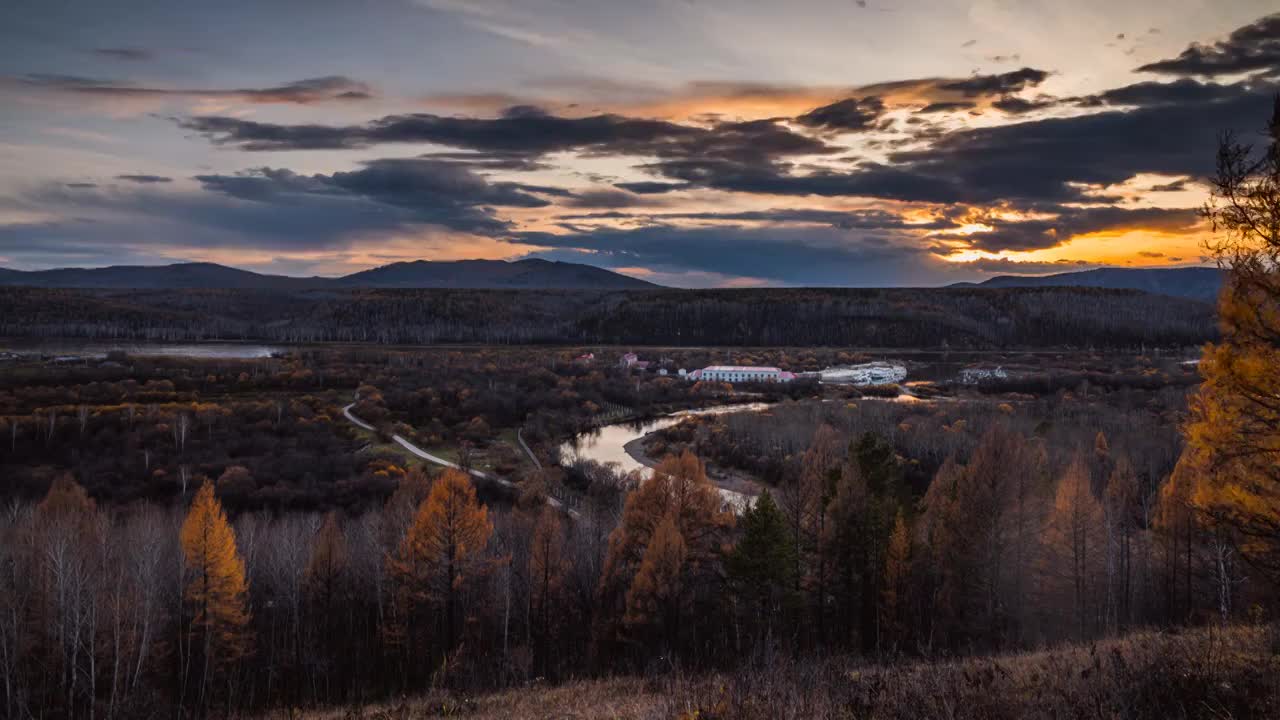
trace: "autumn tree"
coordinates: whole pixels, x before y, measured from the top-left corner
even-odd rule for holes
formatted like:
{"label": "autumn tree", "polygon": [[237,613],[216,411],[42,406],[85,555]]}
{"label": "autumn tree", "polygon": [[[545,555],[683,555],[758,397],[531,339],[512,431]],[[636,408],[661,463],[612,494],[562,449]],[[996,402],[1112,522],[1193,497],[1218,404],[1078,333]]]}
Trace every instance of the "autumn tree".
{"label": "autumn tree", "polygon": [[399,583],[399,598],[402,609],[401,621],[411,624],[408,628],[411,643],[415,634],[412,624],[422,620],[415,616],[428,609],[438,612],[442,651],[447,654],[455,648],[461,606],[460,598],[469,583],[484,572],[485,552],[493,527],[486,507],[479,502],[470,479],[461,472],[449,468],[439,476],[426,500],[421,504],[391,564],[392,573]]}
{"label": "autumn tree", "polygon": [[895,646],[902,640],[905,621],[905,609],[911,572],[912,550],[911,528],[901,508],[896,516],[886,552],[884,576],[881,593],[881,626],[891,645]]}
{"label": "autumn tree", "polygon": [[535,659],[544,676],[548,673],[550,648],[556,629],[553,623],[562,602],[566,577],[571,570],[571,560],[565,549],[565,538],[558,510],[544,505],[534,528],[528,563],[528,575],[531,583],[530,604],[530,614],[535,625],[534,636],[536,644]]}
{"label": "autumn tree", "polygon": [[1086,461],[1077,455],[1059,482],[1044,534],[1046,546],[1046,570],[1051,580],[1060,580],[1059,586],[1066,586],[1069,599],[1068,605],[1074,615],[1077,633],[1082,638],[1093,630],[1093,614],[1097,611],[1095,593],[1097,580],[1097,567],[1103,552],[1101,545],[1102,507],[1092,492],[1090,474]]}
{"label": "autumn tree", "polygon": [[623,622],[628,610],[627,593],[636,579],[656,530],[668,515],[683,544],[680,587],[686,592],[702,595],[707,601],[719,574],[719,564],[725,532],[734,525],[733,515],[723,509],[724,503],[718,491],[707,478],[704,466],[696,456],[686,450],[682,455],[666,457],[654,471],[653,476],[627,496],[621,520],[610,536],[598,593],[601,613],[595,635],[603,648],[621,639],[626,626],[636,626],[634,614],[630,623]]}
{"label": "autumn tree", "polygon": [[251,646],[246,630],[250,617],[246,605],[246,587],[245,565],[237,550],[235,534],[220,503],[214,495],[214,485],[205,481],[198,490],[181,528],[180,537],[186,568],[184,599],[189,615],[185,640],[188,669],[194,669],[189,658],[198,657],[200,662],[198,697],[205,698],[212,672],[225,669],[245,655]]}
{"label": "autumn tree", "polygon": [[1259,151],[1227,134],[1220,143],[1212,196],[1204,211],[1221,235],[1210,243],[1210,250],[1229,273],[1219,300],[1221,342],[1206,346],[1199,369],[1205,380],[1191,403],[1191,416],[1186,428],[1189,446],[1208,483],[1195,499],[1199,509],[1234,528],[1242,552],[1253,564],[1274,579],[1280,578],[1280,100],[1277,96],[1275,110],[1266,131],[1266,145]]}
{"label": "autumn tree", "polygon": [[683,567],[687,556],[687,548],[672,512],[668,511],[658,524],[646,548],[636,575],[627,591],[624,623],[641,641],[650,640],[658,643],[657,650],[668,650],[674,647],[680,632],[685,600]]}

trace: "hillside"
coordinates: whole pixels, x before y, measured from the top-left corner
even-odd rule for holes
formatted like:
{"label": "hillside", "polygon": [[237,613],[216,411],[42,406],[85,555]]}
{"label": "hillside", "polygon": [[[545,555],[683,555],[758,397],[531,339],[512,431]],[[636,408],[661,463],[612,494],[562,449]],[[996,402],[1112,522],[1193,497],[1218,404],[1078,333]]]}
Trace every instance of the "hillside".
{"label": "hillside", "polygon": [[1211,302],[1215,301],[1223,281],[1223,271],[1217,268],[1195,267],[1191,268],[1150,269],[1107,268],[1042,276],[1022,276],[1008,275],[994,277],[980,283],[959,283],[952,287],[1012,288],[1019,287],[1083,287],[1139,290],[1155,294],[1192,299]]}
{"label": "hillside", "polygon": [[591,344],[967,348],[1188,346],[1199,344],[1215,336],[1214,309],[1206,303],[1127,290],[1101,290],[1093,288],[629,290],[324,289],[288,292],[237,290],[76,290],[0,287],[0,336],[108,338],[142,340],[256,340],[293,343],[354,342],[393,344],[477,343],[506,344]]}
{"label": "hillside", "polygon": [[[303,720],[339,720],[352,717],[397,718],[464,715],[475,720],[522,720],[534,718],[698,718],[706,720],[831,720],[848,717],[902,720],[909,718],[1067,718],[1071,717],[1178,718],[1274,717],[1280,705],[1276,658],[1269,650],[1275,630],[1265,627],[1197,629],[1179,634],[1143,632],[1090,644],[1069,645],[1038,652],[973,657],[955,661],[875,665],[852,657],[796,663],[780,655],[768,666],[721,675],[690,677],[676,673],[647,679],[628,677],[521,688],[477,696],[443,692],[371,707],[307,711]],[[271,719],[297,716],[276,713],[263,716]]]}
{"label": "hillside", "polygon": [[99,268],[71,268],[37,271],[0,270],[0,285],[59,288],[112,289],[240,289],[285,290],[337,288],[423,288],[489,289],[506,288],[544,289],[638,289],[659,287],[651,283],[592,266],[535,259],[510,262],[499,260],[468,260],[448,262],[417,261],[396,263],[336,278],[288,276],[261,274],[211,263],[183,263],[159,266],[115,266]]}

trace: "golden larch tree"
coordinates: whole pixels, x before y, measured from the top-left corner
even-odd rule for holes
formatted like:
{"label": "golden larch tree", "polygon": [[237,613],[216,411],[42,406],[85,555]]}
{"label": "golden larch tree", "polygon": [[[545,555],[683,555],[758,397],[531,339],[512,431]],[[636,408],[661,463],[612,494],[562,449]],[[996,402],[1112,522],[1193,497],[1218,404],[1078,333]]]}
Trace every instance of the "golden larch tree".
{"label": "golden larch tree", "polygon": [[1091,629],[1090,618],[1094,603],[1091,594],[1095,588],[1097,566],[1103,554],[1102,537],[1103,512],[1101,505],[1092,493],[1089,466],[1082,456],[1077,455],[1059,482],[1044,534],[1046,546],[1046,569],[1050,577],[1063,580],[1068,587],[1079,636],[1084,637]]}
{"label": "golden larch tree", "polygon": [[427,498],[420,506],[399,548],[391,569],[408,601],[416,606],[427,604],[438,608],[443,612],[444,646],[446,652],[452,651],[455,643],[459,597],[465,585],[483,572],[485,551],[493,529],[486,507],[479,502],[470,478],[459,470],[447,469],[435,481]]}
{"label": "golden larch tree", "polygon": [[180,537],[188,578],[185,584],[184,598],[192,615],[191,628],[203,636],[207,663],[224,664],[237,660],[249,650],[249,639],[246,629],[250,618],[246,605],[247,587],[244,563],[237,550],[235,533],[229,522],[221,504],[215,496],[213,484],[205,481],[199,488],[182,526]]}
{"label": "golden larch tree", "polygon": [[646,549],[638,571],[626,595],[625,624],[639,635],[649,635],[662,641],[667,648],[673,647],[679,634],[683,606],[682,571],[687,555],[687,549],[672,513],[667,513],[658,524]]}
{"label": "golden larch tree", "polygon": [[1219,301],[1221,341],[1206,347],[1199,368],[1204,381],[1192,401],[1186,433],[1193,462],[1205,482],[1194,497],[1195,506],[1216,524],[1231,526],[1244,556],[1273,579],[1280,578],[1280,100],[1277,96],[1275,111],[1266,130],[1267,145],[1259,152],[1227,135],[1220,144],[1212,197],[1204,211],[1219,234],[1209,248],[1228,273]]}

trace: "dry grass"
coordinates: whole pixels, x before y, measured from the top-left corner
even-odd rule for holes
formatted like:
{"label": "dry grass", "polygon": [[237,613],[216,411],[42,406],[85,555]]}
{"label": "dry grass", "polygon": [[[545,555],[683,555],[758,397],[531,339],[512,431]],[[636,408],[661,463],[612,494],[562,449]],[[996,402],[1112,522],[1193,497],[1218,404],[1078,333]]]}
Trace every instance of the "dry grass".
{"label": "dry grass", "polygon": [[1075,718],[1162,720],[1169,718],[1280,718],[1280,658],[1275,631],[1263,626],[1173,633],[1141,632],[1119,639],[1036,652],[942,662],[916,662],[877,667],[849,659],[795,662],[785,658],[733,673],[696,677],[674,675],[648,680],[628,678],[572,683],[556,687],[528,687],[472,698],[441,693],[379,706],[313,712],[300,716],[312,720],[407,720],[411,718],[464,717],[479,720],[569,719],[772,720],[916,719]]}

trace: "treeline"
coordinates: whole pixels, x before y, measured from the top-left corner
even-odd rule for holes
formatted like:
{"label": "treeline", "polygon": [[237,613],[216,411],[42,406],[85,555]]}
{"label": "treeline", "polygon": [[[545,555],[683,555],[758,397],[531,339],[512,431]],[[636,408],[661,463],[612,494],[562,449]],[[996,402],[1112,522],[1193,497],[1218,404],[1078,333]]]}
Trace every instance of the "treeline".
{"label": "treeline", "polygon": [[188,489],[186,506],[98,507],[69,477],[57,481],[41,503],[13,505],[0,517],[0,657],[7,717],[124,717],[361,702],[437,687],[459,693],[602,674],[726,668],[785,655],[945,656],[1103,637],[1129,628],[1251,616],[1274,602],[1272,588],[1250,578],[1221,536],[1197,521],[1179,478],[1144,487],[1127,458],[1111,451],[1103,436],[1078,449],[1064,471],[1053,472],[1042,441],[995,423],[967,456],[949,456],[922,497],[907,487],[903,460],[885,438],[870,432],[850,439],[829,425],[820,426],[793,475],[738,516],[728,510],[693,454],[667,457],[650,480],[600,477],[572,517],[544,503],[545,487],[532,475],[511,508],[485,507],[465,474],[407,472],[385,504],[357,513],[227,514],[212,482]]}
{"label": "treeline", "polygon": [[326,342],[396,343],[579,344],[918,347],[931,348],[1192,346],[1215,336],[1212,308],[1203,303],[1131,291],[1072,288],[965,289],[815,289],[600,291],[369,290],[292,292],[200,290],[166,291],[96,291],[0,287],[0,336],[67,337],[149,340],[256,340],[293,343]]}

